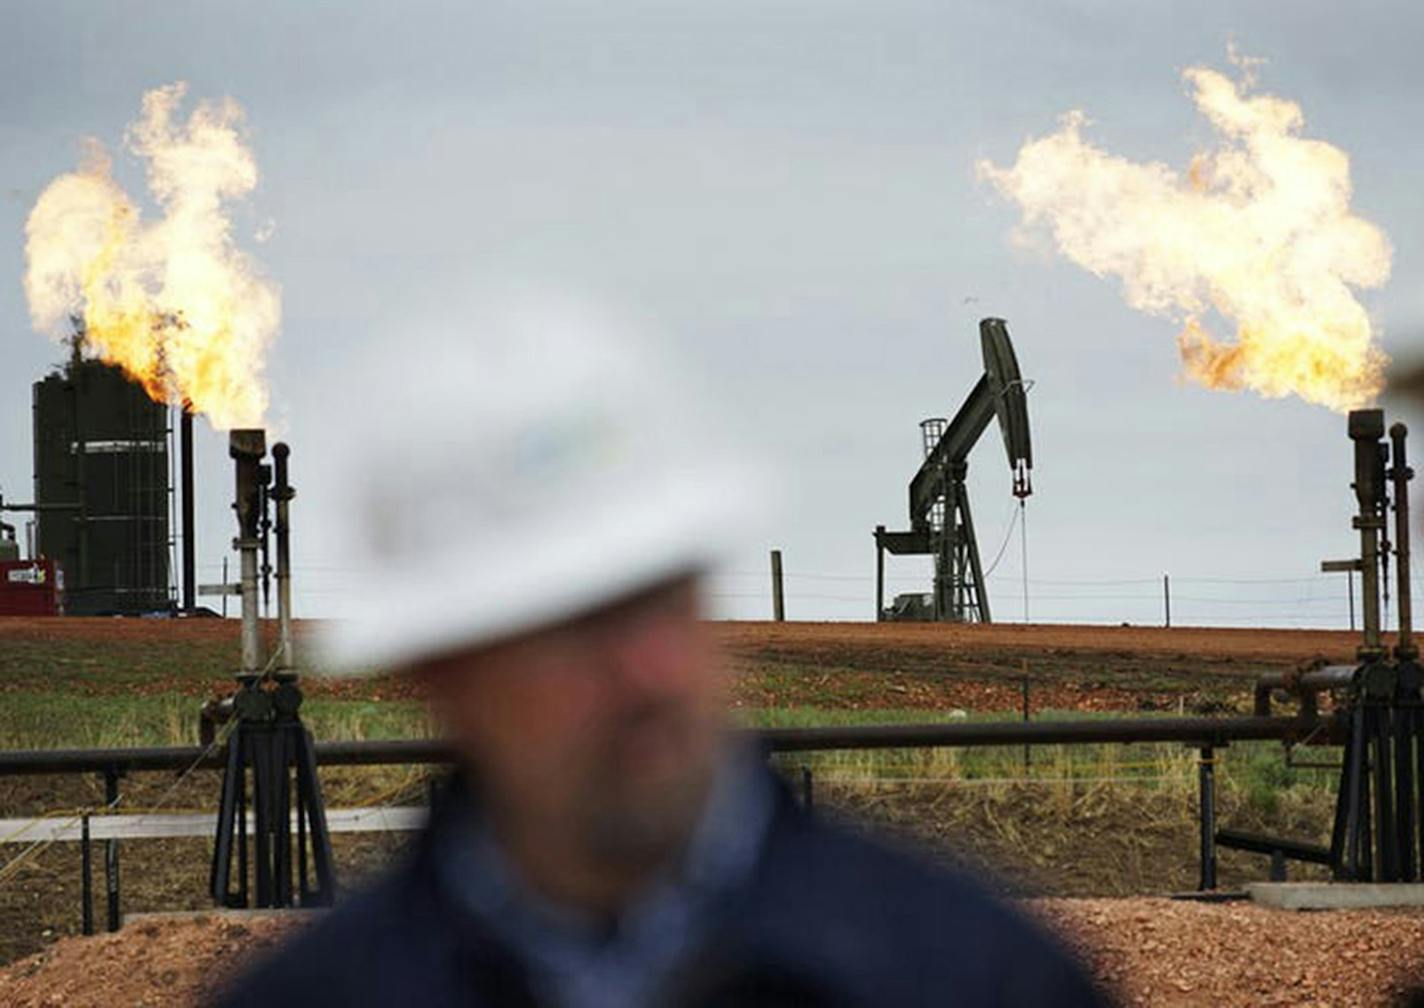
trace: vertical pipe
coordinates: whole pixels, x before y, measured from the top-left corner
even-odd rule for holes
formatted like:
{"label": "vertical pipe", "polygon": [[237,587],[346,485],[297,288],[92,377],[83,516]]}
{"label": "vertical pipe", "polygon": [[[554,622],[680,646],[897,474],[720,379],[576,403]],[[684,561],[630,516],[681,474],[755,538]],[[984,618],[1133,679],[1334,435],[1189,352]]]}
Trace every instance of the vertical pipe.
{"label": "vertical pipe", "polygon": [[237,429],[230,432],[229,453],[235,464],[235,503],[239,532],[234,544],[240,558],[242,634],[242,666],[238,677],[245,682],[254,681],[261,672],[259,650],[258,550],[260,545],[262,488],[260,459],[265,455],[265,432],[260,429]]}
{"label": "vertical pipe", "polygon": [[1164,572],[1163,580],[1164,620],[1164,625],[1167,629],[1171,627],[1170,590],[1170,582],[1169,575]]}
{"label": "vertical pipe", "polygon": [[[105,871],[107,906],[107,928],[111,933],[119,930],[121,920],[119,866],[119,841],[115,839],[108,839],[105,848]],[[106,807],[111,810],[116,807],[119,799],[118,782],[118,772],[111,768],[105,771],[105,787]]]}
{"label": "vertical pipe", "polygon": [[256,678],[260,672],[258,594],[258,576],[257,540],[239,540],[237,546],[240,552],[241,604],[241,676],[245,678]]}
{"label": "vertical pipe", "polygon": [[1394,485],[1395,537],[1395,551],[1397,566],[1397,598],[1399,631],[1395,654],[1400,659],[1413,659],[1419,655],[1412,634],[1412,592],[1410,564],[1409,483],[1414,473],[1407,463],[1406,452],[1407,427],[1396,421],[1389,430],[1392,447],[1392,465],[1389,473]]}
{"label": "vertical pipe", "polygon": [[1376,409],[1351,411],[1348,420],[1349,437],[1355,442],[1355,477],[1354,488],[1359,506],[1354,525],[1361,535],[1361,556],[1363,641],[1357,653],[1362,660],[1373,660],[1382,656],[1380,593],[1380,533],[1384,527],[1383,506],[1385,494],[1382,438],[1384,434],[1383,411]]}
{"label": "vertical pipe", "polygon": [[882,540],[884,525],[877,525],[875,530],[876,552],[876,583],[875,606],[875,619],[878,623],[884,619],[884,548]]}
{"label": "vertical pipe", "polygon": [[782,557],[780,549],[773,549],[770,554],[772,587],[773,617],[775,621],[780,622],[785,620]]}
{"label": "vertical pipe", "polygon": [[289,535],[289,503],[295,494],[289,483],[288,460],[291,451],[286,443],[278,442],[272,450],[275,466],[275,477],[272,498],[275,502],[276,517],[275,524],[277,597],[279,630],[277,669],[284,674],[293,668],[290,542]]}
{"label": "vertical pipe", "polygon": [[181,409],[179,449],[180,454],[182,574],[182,608],[186,613],[196,610],[195,531],[193,416],[187,404]]}
{"label": "vertical pipe", "polygon": [[92,874],[92,858],[90,816],[85,812],[81,822],[81,898],[82,932],[85,936],[94,934]]}
{"label": "vertical pipe", "polygon": [[1349,618],[1349,628],[1352,633],[1356,630],[1355,603],[1355,596],[1353,580],[1353,569],[1347,572],[1347,594]]}
{"label": "vertical pipe", "polygon": [[1214,749],[1210,746],[1203,746],[1199,752],[1200,865],[1199,891],[1208,891],[1216,888],[1216,854],[1214,844]]}

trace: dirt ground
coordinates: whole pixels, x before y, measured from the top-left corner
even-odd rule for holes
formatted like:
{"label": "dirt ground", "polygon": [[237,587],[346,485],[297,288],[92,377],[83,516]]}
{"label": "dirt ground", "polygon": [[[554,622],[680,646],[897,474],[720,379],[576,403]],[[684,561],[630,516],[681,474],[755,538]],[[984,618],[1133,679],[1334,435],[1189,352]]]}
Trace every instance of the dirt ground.
{"label": "dirt ground", "polygon": [[[1102,986],[1126,1006],[1365,1006],[1398,1004],[1419,978],[1407,965],[1424,962],[1424,915],[1418,912],[1362,911],[1306,914],[1267,910],[1245,903],[1207,904],[1157,899],[1087,900],[1031,900],[1024,908],[1044,922],[1087,962]],[[200,1003],[213,995],[242,964],[273,949],[287,932],[305,923],[299,915],[214,914],[134,920],[116,934],[67,939],[0,972],[0,1001],[15,1008],[95,1008],[112,1005],[174,1006]]]}
{"label": "dirt ground", "polygon": [[749,706],[774,706],[789,692],[813,700],[819,695],[841,707],[961,707],[967,710],[1017,709],[1024,680],[1028,681],[1033,709],[1122,711],[1179,709],[1203,713],[1249,710],[1252,682],[1263,672],[1352,660],[1359,636],[1347,632],[1020,624],[964,625],[915,623],[725,623],[715,624],[716,635],[738,671],[746,673],[738,683],[737,700]]}
{"label": "dirt ground", "polygon": [[[740,706],[817,705],[844,709],[953,707],[969,710],[1018,709],[1023,679],[1029,679],[1034,708],[1062,710],[1240,709],[1249,702],[1250,681],[1261,672],[1352,659],[1358,638],[1348,632],[1076,625],[720,622],[711,625],[737,676],[733,697]],[[230,691],[238,650],[237,621],[210,619],[168,620],[0,617],[0,691],[70,689],[92,696],[125,693],[207,696]],[[389,676],[334,680],[309,675],[302,685],[309,695],[371,699],[413,697],[409,683]],[[298,621],[298,637],[311,634],[316,624]]]}
{"label": "dirt ground", "polygon": [[[977,624],[725,621],[714,624],[726,643],[737,648],[751,646],[826,652],[867,644],[898,649],[945,646],[970,649],[1065,649],[1095,651],[1116,650],[1155,655],[1179,654],[1239,660],[1291,660],[1323,653],[1343,659],[1351,655],[1359,636],[1346,631],[1281,629],[1176,627],[1170,628],[1117,625],[981,623]],[[92,641],[159,640],[178,636],[190,640],[236,641],[237,621],[214,619],[153,620],[92,617],[6,617],[0,617],[0,639],[10,636],[40,636],[54,641],[79,638]],[[297,632],[310,632],[316,622],[297,620]]]}

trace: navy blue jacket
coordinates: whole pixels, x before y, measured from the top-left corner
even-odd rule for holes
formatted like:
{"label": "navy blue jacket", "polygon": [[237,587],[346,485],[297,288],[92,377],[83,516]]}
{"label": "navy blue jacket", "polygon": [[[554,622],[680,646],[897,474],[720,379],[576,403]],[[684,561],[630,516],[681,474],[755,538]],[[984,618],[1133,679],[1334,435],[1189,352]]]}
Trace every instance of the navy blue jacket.
{"label": "navy blue jacket", "polygon": [[[760,863],[700,955],[681,969],[666,1004],[683,1008],[741,1005],[872,1006],[1045,1006],[1077,1008],[1104,1004],[1081,968],[1044,933],[969,880],[809,815],[780,788]],[[422,1006],[536,1005],[520,963],[438,885],[433,839],[449,818],[438,813],[406,862],[367,893],[345,902],[238,981],[221,1002],[228,1008],[407,1005]]]}

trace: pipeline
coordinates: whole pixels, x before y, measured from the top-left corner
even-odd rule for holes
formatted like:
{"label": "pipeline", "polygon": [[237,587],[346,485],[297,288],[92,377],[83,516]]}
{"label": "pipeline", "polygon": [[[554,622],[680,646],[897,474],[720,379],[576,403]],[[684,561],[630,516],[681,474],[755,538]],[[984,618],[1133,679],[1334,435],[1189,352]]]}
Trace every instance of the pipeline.
{"label": "pipeline", "polygon": [[[1064,744],[1169,742],[1218,747],[1235,741],[1268,740],[1337,744],[1341,738],[1332,720],[1291,717],[1207,717],[1083,720],[851,726],[799,728],[739,729],[733,735],[770,753],[892,748],[944,748]],[[100,772],[112,768],[122,771],[181,770],[196,763],[204,767],[222,767],[227,759],[222,750],[206,753],[202,746],[24,750],[0,752],[0,776]],[[454,751],[446,742],[429,739],[321,742],[314,745],[315,760],[322,766],[357,765],[446,764],[454,759]]]}

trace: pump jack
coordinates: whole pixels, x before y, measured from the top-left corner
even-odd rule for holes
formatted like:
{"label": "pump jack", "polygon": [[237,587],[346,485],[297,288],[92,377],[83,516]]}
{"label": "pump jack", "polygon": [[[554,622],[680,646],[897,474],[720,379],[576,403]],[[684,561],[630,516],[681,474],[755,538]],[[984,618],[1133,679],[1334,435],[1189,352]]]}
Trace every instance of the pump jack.
{"label": "pump jack", "polygon": [[[991,622],[990,610],[965,482],[969,455],[992,418],[997,417],[1013,479],[1013,495],[1021,501],[1031,494],[1030,474],[1032,459],[1025,386],[1004,320],[988,317],[979,322],[984,371],[951,421],[935,418],[921,423],[926,457],[909,485],[909,531],[887,531],[883,524],[874,530],[877,556],[876,583],[876,620],[925,618],[951,622]],[[933,555],[935,564],[933,599],[929,607],[898,606],[888,611],[884,604],[884,553],[896,555]]]}

